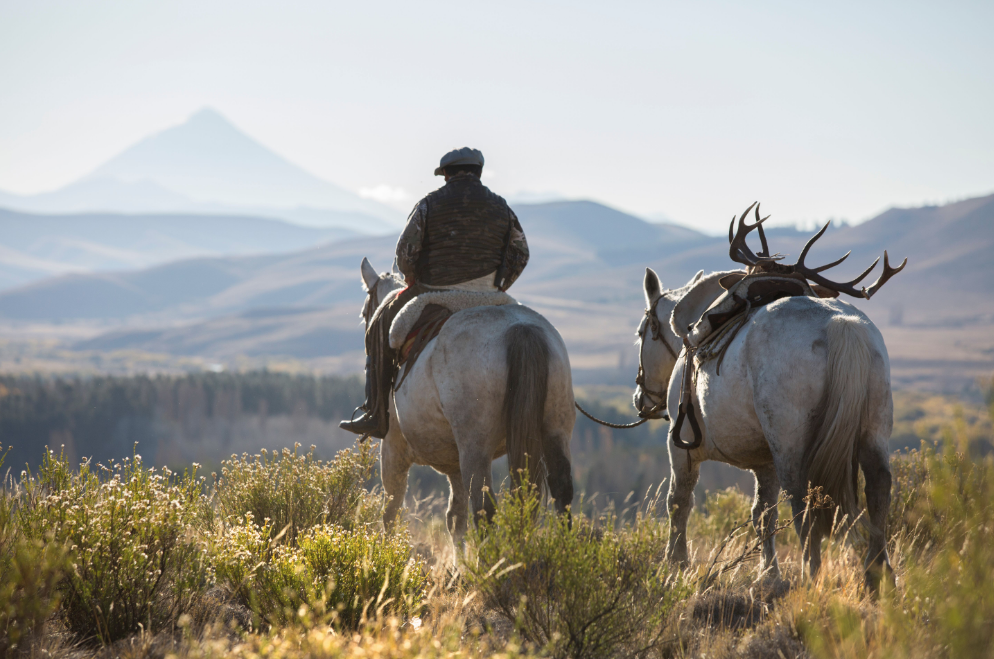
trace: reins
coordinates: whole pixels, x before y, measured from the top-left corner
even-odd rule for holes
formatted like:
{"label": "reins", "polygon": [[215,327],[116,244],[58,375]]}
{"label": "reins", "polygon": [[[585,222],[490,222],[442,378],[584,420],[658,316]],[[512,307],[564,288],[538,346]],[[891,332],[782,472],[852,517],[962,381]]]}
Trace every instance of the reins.
{"label": "reins", "polygon": [[[695,371],[694,360],[697,349],[690,344],[686,336],[683,340],[684,374],[681,384],[680,403],[677,416],[671,434],[676,447],[692,451],[701,445],[703,437],[694,407],[691,392]],[[642,352],[645,344],[645,331],[643,327],[639,333],[640,339],[639,368],[635,383],[650,400],[659,400],[648,412],[639,411],[640,420],[629,424],[615,424],[601,420],[591,415],[575,401],[575,406],[587,417],[604,426],[619,429],[633,428],[643,424],[661,409],[666,410],[666,393],[651,390],[646,387],[644,373]],[[655,309],[660,298],[657,298],[646,311],[646,323],[651,331],[651,339],[660,341],[677,362],[679,357],[675,350],[665,341]],[[689,419],[694,438],[691,442],[685,442],[680,437],[680,431],[685,419]],[[669,415],[664,415],[663,420],[670,420]]]}
{"label": "reins", "polygon": [[[580,412],[593,421],[604,426],[616,429],[628,429],[640,426],[651,419],[650,415],[658,411],[658,406],[653,408],[643,417],[638,421],[626,424],[617,424],[602,420],[592,415],[583,408],[578,402],[574,401],[575,406]],[[660,420],[669,420],[669,415],[664,415]]]}
{"label": "reins", "polygon": [[[645,341],[644,329],[640,329],[639,335],[642,340],[640,344],[638,373],[635,381],[637,386],[641,388],[642,392],[649,397],[650,401],[658,401],[649,411],[639,411],[639,421],[625,424],[615,424],[595,417],[585,410],[578,402],[574,401],[576,408],[588,418],[597,423],[615,429],[627,429],[637,427],[649,421],[657,412],[666,410],[666,393],[652,390],[647,388],[644,375],[642,352]],[[655,300],[645,312],[646,322],[651,331],[651,339],[659,341],[677,361],[678,355],[662,336],[660,322],[656,314],[656,307],[661,297]],[[659,419],[669,421],[669,414],[665,414]]]}

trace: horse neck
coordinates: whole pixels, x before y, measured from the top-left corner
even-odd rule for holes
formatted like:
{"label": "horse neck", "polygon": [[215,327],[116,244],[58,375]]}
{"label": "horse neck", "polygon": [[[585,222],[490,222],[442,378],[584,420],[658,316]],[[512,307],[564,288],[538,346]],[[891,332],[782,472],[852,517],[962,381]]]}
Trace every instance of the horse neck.
{"label": "horse neck", "polygon": [[679,298],[674,302],[671,313],[670,330],[681,339],[687,335],[687,326],[696,323],[708,308],[724,291],[719,282],[722,277],[734,271],[712,273],[704,277],[686,289],[682,289],[671,292],[678,294]]}

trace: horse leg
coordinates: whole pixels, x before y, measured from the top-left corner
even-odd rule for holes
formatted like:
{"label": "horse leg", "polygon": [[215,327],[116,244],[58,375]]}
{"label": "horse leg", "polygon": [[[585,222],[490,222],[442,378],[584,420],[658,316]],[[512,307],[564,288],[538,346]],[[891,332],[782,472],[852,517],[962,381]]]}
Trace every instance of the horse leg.
{"label": "horse leg", "polygon": [[543,450],[547,471],[547,482],[551,496],[555,500],[557,512],[561,514],[567,511],[572,502],[574,494],[572,475],[569,453],[569,446],[570,436],[554,432],[546,434],[543,440]]}
{"label": "horse leg", "polygon": [[762,542],[762,555],[760,567],[761,576],[779,580],[780,574],[775,547],[775,539],[772,533],[778,522],[777,502],[781,487],[773,463],[753,470],[756,481],[756,488],[752,516],[754,527]]}
{"label": "horse leg", "polygon": [[492,518],[495,512],[494,496],[492,482],[491,455],[482,451],[465,449],[460,452],[460,469],[463,485],[468,494],[474,517],[474,521],[477,525],[482,518],[489,522]]}
{"label": "horse leg", "polygon": [[885,575],[893,582],[893,576],[886,550],[886,523],[890,504],[891,480],[886,438],[882,438],[870,446],[864,445],[860,447],[858,459],[864,475],[869,532],[868,543],[868,551],[865,561],[865,577],[867,586],[874,590],[878,588],[881,580]]}
{"label": "horse leg", "polygon": [[813,579],[819,570],[821,562],[821,542],[824,534],[816,520],[816,510],[809,508],[804,500],[807,496],[807,490],[790,489],[791,503],[794,520],[795,529],[799,537],[802,549],[802,558],[808,576]]}
{"label": "horse leg", "polygon": [[693,460],[688,452],[671,445],[670,449],[671,461],[671,477],[667,503],[670,519],[670,531],[667,554],[668,560],[679,565],[686,565],[688,561],[688,553],[686,531],[689,516],[694,504],[693,491],[699,477],[699,464]]}
{"label": "horse leg", "polygon": [[390,428],[381,446],[381,477],[385,492],[391,497],[384,510],[383,519],[384,528],[388,533],[392,530],[397,514],[404,502],[408,484],[408,474],[413,461],[409,445],[397,426],[395,414],[394,422],[390,424]]}
{"label": "horse leg", "polygon": [[468,494],[460,472],[456,471],[447,475],[450,488],[449,504],[446,513],[446,524],[453,543],[454,556],[458,557],[464,544],[464,538],[467,531],[467,514]]}

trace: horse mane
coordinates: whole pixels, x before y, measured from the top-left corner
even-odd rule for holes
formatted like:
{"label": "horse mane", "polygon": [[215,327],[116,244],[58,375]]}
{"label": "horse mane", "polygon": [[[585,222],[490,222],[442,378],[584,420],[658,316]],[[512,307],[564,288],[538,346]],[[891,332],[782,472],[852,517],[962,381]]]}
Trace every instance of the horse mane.
{"label": "horse mane", "polygon": [[[373,299],[372,292],[363,280],[362,285],[363,291],[367,294],[360,312],[360,316],[363,320],[368,322],[372,317],[373,313],[385,302],[391,297],[390,293],[384,295],[382,299],[378,301],[376,308],[372,308],[372,303]],[[406,286],[406,283],[400,275],[389,272],[384,272],[379,275],[377,286],[385,280],[390,281],[397,286],[394,291],[399,290]]]}

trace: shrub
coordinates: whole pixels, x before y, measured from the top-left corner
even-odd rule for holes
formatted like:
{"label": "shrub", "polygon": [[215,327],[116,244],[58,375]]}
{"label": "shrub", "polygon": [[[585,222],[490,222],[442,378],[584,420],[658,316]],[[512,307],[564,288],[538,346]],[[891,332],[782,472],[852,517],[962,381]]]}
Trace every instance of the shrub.
{"label": "shrub", "polygon": [[22,648],[32,639],[41,635],[47,621],[60,605],[57,587],[65,572],[65,558],[63,546],[56,542],[19,536],[5,547],[0,559],[0,657],[16,648]]}
{"label": "shrub", "polygon": [[991,656],[994,646],[994,591],[989,584],[994,563],[991,550],[994,545],[994,458],[972,461],[947,442],[941,454],[927,447],[895,462],[895,543],[899,560],[897,590],[884,588],[878,612],[867,616],[864,605],[855,597],[840,598],[825,588],[827,605],[803,608],[797,617],[797,629],[813,656],[948,657],[970,657]]}
{"label": "shrub", "polygon": [[942,455],[929,451],[924,456],[928,477],[924,488],[925,492],[914,509],[922,519],[936,524],[936,544],[910,555],[906,565],[903,600],[896,602],[889,612],[895,627],[904,631],[909,650],[919,645],[915,622],[928,619],[927,630],[933,644],[953,656],[989,656],[994,649],[994,590],[989,586],[993,565],[991,549],[994,545],[994,461],[990,457],[974,462],[948,445]]}
{"label": "shrub", "polygon": [[220,519],[242,518],[248,513],[258,524],[267,521],[278,531],[286,529],[281,539],[292,544],[302,532],[320,523],[335,524],[347,528],[374,522],[382,511],[382,498],[367,491],[364,486],[372,475],[376,462],[373,446],[367,442],[358,445],[357,449],[340,451],[333,460],[327,462],[314,458],[314,447],[305,455],[298,455],[299,443],[292,452],[285,447],[281,453],[263,451],[253,456],[234,457],[222,462],[221,477],[216,485],[215,501]]}
{"label": "shrub", "polygon": [[[11,482],[5,482],[0,490],[0,656],[4,656],[11,650],[24,647],[30,639],[41,633],[48,618],[57,610],[59,601],[56,587],[63,574],[65,562],[63,549],[60,543],[24,537],[16,518],[21,491]],[[0,454],[0,468],[2,468],[6,454]]]}
{"label": "shrub", "polygon": [[192,534],[193,518],[202,495],[203,481],[195,476],[195,470],[178,476],[145,468],[139,455],[109,467],[98,466],[99,474],[84,462],[77,472],[71,472],[67,461],[49,450],[36,476],[27,476],[21,522],[36,541],[47,538],[66,546],[69,565],[60,585],[63,618],[68,628],[82,639],[109,643],[141,629],[152,630],[171,625],[190,605],[196,590],[203,586],[206,574],[201,549]]}
{"label": "shrub", "polygon": [[708,493],[703,504],[694,508],[691,513],[688,525],[688,537],[695,538],[707,537],[719,542],[736,528],[752,518],[752,499],[733,486],[713,493]]}
{"label": "shrub", "polygon": [[920,450],[914,450],[891,458],[892,486],[890,508],[887,523],[887,533],[891,541],[900,540],[917,549],[932,545],[941,538],[942,532],[934,510],[930,510],[928,499],[928,487],[929,463],[934,459],[935,451],[922,441]]}
{"label": "shrub", "polygon": [[300,535],[296,547],[281,544],[273,534],[275,527],[268,521],[259,527],[248,514],[217,537],[211,551],[217,581],[234,590],[262,621],[270,625],[287,624],[307,612],[328,620],[335,619],[346,627],[357,628],[366,614],[414,615],[424,603],[428,581],[426,567],[421,559],[412,558],[409,540],[404,534],[383,535],[361,527],[349,530],[333,525],[319,525]]}
{"label": "shrub", "polygon": [[648,515],[639,515],[634,522],[615,532],[613,518],[603,519],[598,529],[584,516],[558,516],[542,507],[535,488],[519,488],[503,497],[491,524],[484,524],[470,535],[477,552],[477,559],[466,564],[466,578],[503,617],[513,622],[527,639],[548,650],[553,656],[578,658],[614,656],[623,650],[637,654],[656,646],[674,604],[691,592],[678,574],[671,574],[663,556],[666,542],[665,527]]}

